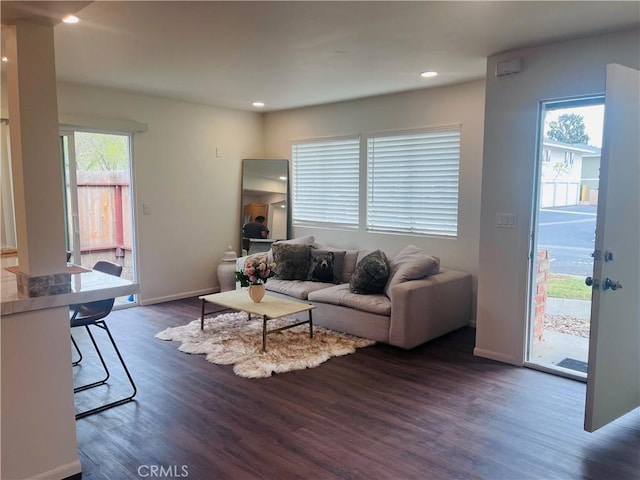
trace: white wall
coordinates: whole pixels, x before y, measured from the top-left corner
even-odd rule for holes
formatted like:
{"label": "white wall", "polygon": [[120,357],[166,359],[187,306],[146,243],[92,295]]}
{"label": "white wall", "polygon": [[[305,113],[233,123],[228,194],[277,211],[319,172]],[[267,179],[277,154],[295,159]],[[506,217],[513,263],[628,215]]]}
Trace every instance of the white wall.
{"label": "white wall", "polygon": [[477,276],[478,264],[479,224],[485,82],[477,81],[455,86],[427,89],[306,108],[269,113],[265,114],[265,153],[267,158],[291,158],[291,141],[300,139],[361,134],[385,131],[462,124],[460,176],[459,223],[459,235],[456,239],[371,233],[365,231],[363,206],[361,206],[361,227],[357,232],[326,229],[294,228],[293,236],[314,235],[319,242],[350,248],[382,249],[391,257],[408,244],[414,244],[441,258],[444,266],[469,272]]}
{"label": "white wall", "polygon": [[3,316],[0,328],[2,357],[1,420],[2,453],[0,477],[4,479],[49,478],[67,478],[81,471],[77,450],[72,368],[69,335],[69,308],[64,306]]}
{"label": "white wall", "polygon": [[[613,34],[603,35],[490,56],[487,67],[487,77],[480,246],[480,267],[478,295],[476,354],[482,356],[519,365],[523,364],[525,352],[525,334],[527,313],[528,253],[534,185],[534,173],[539,101],[583,95],[603,94],[605,86],[605,68],[607,63],[618,63],[638,69],[640,59],[640,38],[638,29]],[[516,57],[522,58],[523,69],[521,73],[499,78],[494,75],[497,62]],[[496,228],[496,213],[516,213],[518,226],[514,229]]]}
{"label": "white wall", "polygon": [[[217,288],[216,267],[227,246],[240,244],[240,208],[241,162],[242,158],[262,158],[263,139],[261,114],[217,108],[143,95],[62,83],[58,85],[59,114],[110,118],[147,123],[149,131],[135,135],[133,140],[135,212],[137,223],[140,297],[143,304],[208,293]],[[143,215],[142,203],[151,205],[151,215]],[[222,150],[222,157],[216,157],[216,146]]]}

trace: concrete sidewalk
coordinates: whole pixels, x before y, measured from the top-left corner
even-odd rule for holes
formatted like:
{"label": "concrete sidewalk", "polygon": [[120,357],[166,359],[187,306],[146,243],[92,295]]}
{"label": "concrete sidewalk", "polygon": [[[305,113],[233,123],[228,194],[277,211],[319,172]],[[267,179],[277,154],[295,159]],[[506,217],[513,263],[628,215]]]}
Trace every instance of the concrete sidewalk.
{"label": "concrete sidewalk", "polygon": [[588,338],[574,336],[569,334],[545,330],[542,341],[534,345],[533,348],[531,361],[535,363],[556,365],[566,358],[587,362],[588,356],[589,342]]}
{"label": "concrete sidewalk", "polygon": [[[569,358],[586,362],[588,357],[589,338],[582,337],[554,331],[550,329],[544,329],[543,338],[541,342],[534,344],[531,361],[542,364],[551,365],[556,365],[564,359]],[[576,318],[585,321],[589,321],[591,314],[591,301],[549,297],[547,299],[545,314],[550,315],[559,315]]]}
{"label": "concrete sidewalk", "polygon": [[545,313],[551,315],[564,315],[582,319],[590,319],[591,313],[591,301],[548,297],[547,300]]}

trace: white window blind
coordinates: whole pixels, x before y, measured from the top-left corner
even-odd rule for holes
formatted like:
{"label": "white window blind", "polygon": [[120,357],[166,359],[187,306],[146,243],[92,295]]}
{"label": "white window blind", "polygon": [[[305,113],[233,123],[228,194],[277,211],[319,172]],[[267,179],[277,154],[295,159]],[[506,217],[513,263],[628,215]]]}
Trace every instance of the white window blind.
{"label": "white window blind", "polygon": [[359,223],[359,154],[360,139],[355,137],[337,139],[297,142],[292,145],[292,220],[294,225],[333,226],[348,228],[357,228]]}
{"label": "white window blind", "polygon": [[450,236],[457,236],[459,172],[460,144],[460,127],[452,127],[446,129],[425,131],[407,134],[376,136],[368,138],[368,154],[367,229],[371,231]]}

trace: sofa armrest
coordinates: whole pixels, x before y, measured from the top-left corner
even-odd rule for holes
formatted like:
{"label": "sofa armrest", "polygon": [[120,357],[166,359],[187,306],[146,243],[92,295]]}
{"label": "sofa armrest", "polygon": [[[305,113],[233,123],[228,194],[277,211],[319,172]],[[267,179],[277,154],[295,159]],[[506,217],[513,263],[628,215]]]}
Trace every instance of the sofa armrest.
{"label": "sofa armrest", "polygon": [[[235,271],[238,272],[243,270],[245,262],[248,257],[248,255],[244,255],[246,256],[237,257],[235,263]],[[240,282],[236,280],[235,285],[235,289],[237,290],[242,288]]]}
{"label": "sofa armrest", "polygon": [[441,272],[423,279],[404,282],[393,287],[391,291],[391,314],[389,336],[389,344],[407,349],[412,348],[440,336],[469,324],[471,320],[471,304],[472,298],[471,275],[465,272],[443,269]]}
{"label": "sofa armrest", "polygon": [[236,271],[242,271],[243,268],[247,258],[248,258],[248,255],[244,256],[238,257],[236,259],[235,267]]}

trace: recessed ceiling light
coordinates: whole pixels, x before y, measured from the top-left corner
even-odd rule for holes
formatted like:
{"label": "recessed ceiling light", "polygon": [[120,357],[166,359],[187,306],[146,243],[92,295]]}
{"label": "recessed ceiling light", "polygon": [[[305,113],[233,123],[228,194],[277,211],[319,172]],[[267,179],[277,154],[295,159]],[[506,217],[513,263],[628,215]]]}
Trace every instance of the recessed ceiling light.
{"label": "recessed ceiling light", "polygon": [[8,62],[8,57],[6,56],[2,56],[1,59],[2,62]]}
{"label": "recessed ceiling light", "polygon": [[78,23],[80,20],[77,16],[70,14],[66,16],[61,20],[65,23],[72,24]]}
{"label": "recessed ceiling light", "polygon": [[438,75],[438,72],[434,71],[425,71],[421,73],[420,72],[420,76],[424,78],[429,78],[434,77]]}
{"label": "recessed ceiling light", "polygon": [[283,181],[287,180],[287,177],[285,176],[280,176],[279,179]]}
{"label": "recessed ceiling light", "polygon": [[262,102],[258,101],[254,102],[252,104],[254,107],[261,108],[265,106],[266,105]]}

